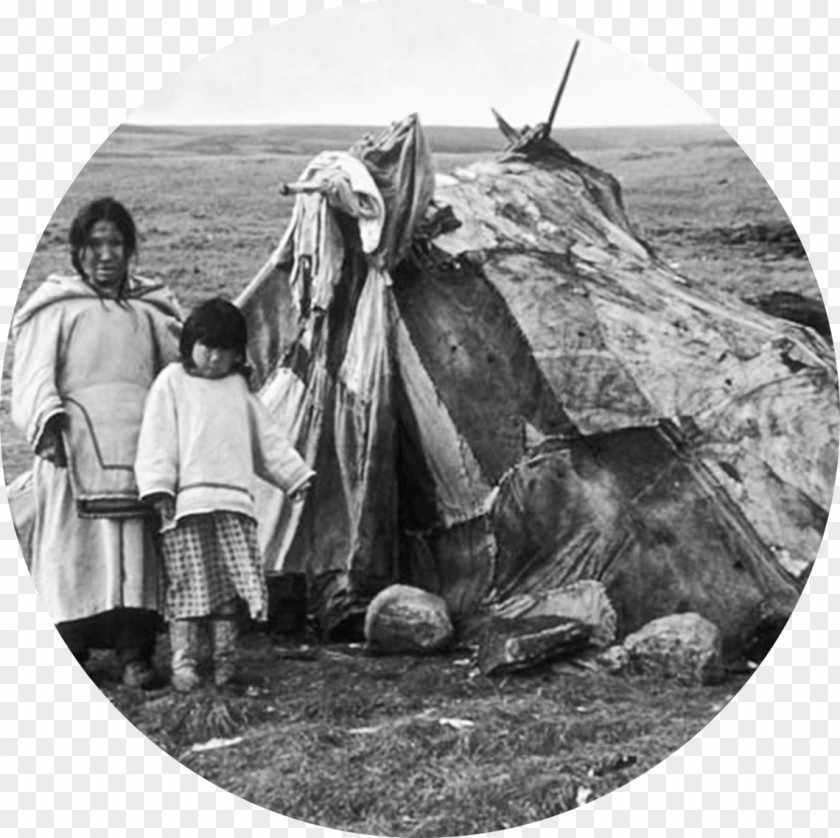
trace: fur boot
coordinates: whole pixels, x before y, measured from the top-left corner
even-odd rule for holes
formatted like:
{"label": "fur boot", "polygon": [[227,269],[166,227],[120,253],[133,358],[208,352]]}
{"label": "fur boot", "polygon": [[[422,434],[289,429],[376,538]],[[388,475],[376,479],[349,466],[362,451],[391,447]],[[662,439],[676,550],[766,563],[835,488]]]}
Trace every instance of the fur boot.
{"label": "fur boot", "polygon": [[197,688],[201,680],[197,670],[199,651],[198,647],[199,631],[199,624],[194,620],[175,620],[170,623],[169,630],[172,655],[172,685],[178,692],[188,692]]}
{"label": "fur boot", "polygon": [[237,679],[237,648],[239,632],[237,618],[226,617],[216,617],[212,620],[213,630],[213,646],[214,682],[216,686],[223,686]]}

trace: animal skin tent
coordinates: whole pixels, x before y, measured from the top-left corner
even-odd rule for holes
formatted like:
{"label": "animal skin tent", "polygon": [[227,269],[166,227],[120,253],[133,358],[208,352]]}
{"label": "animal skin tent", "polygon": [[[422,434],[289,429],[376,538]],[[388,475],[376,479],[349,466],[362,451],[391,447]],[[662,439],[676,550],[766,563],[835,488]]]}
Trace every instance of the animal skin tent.
{"label": "animal skin tent", "polygon": [[250,323],[252,353],[262,398],[319,474],[305,504],[293,506],[267,487],[259,499],[262,540],[269,574],[305,574],[309,603],[327,637],[357,620],[374,594],[392,582],[413,584],[444,596],[459,628],[469,632],[489,613],[515,614],[555,588],[582,579],[601,579],[617,612],[620,636],[663,614],[695,610],[719,625],[728,651],[739,651],[759,631],[783,626],[795,604],[825,528],[837,458],[838,411],[836,369],[830,347],[814,331],[767,315],[675,273],[632,231],[615,178],[580,161],[547,136],[545,125],[516,135],[500,158],[435,178],[421,126],[414,115],[345,153],[320,155],[289,190],[297,196],[291,225],[274,255],[238,301]]}

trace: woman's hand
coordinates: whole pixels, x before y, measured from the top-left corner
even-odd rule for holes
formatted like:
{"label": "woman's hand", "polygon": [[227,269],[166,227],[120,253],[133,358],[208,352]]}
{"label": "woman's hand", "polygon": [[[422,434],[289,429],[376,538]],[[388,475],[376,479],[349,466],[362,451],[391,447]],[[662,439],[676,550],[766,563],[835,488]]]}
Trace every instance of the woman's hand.
{"label": "woman's hand", "polygon": [[48,421],[42,433],[35,451],[36,455],[50,462],[56,467],[65,468],[67,464],[67,456],[61,431],[62,417],[55,417]]}

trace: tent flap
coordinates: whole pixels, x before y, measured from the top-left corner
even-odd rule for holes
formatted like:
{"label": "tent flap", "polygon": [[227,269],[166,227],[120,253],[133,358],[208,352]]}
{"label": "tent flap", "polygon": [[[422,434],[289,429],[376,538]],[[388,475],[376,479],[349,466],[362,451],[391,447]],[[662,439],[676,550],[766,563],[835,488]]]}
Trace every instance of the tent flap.
{"label": "tent flap", "polygon": [[744,516],[698,458],[674,442],[675,430],[662,427],[623,430],[569,441],[552,440],[510,472],[503,481],[493,510],[493,527],[498,543],[495,585],[499,600],[522,592],[536,593],[583,579],[602,580],[617,613],[620,636],[661,615],[691,611],[698,612],[719,626],[727,647],[737,646],[763,623],[785,621],[800,594],[796,582],[780,567]]}

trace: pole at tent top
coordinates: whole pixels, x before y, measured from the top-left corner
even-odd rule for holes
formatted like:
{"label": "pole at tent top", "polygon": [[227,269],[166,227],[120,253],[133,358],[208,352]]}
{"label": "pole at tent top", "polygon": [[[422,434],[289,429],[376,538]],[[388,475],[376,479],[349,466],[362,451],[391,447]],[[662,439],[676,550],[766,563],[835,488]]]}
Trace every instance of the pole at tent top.
{"label": "pole at tent top", "polygon": [[554,100],[546,126],[545,133],[546,137],[550,134],[560,101],[564,92],[581,40],[576,40],[574,45],[563,77]]}

